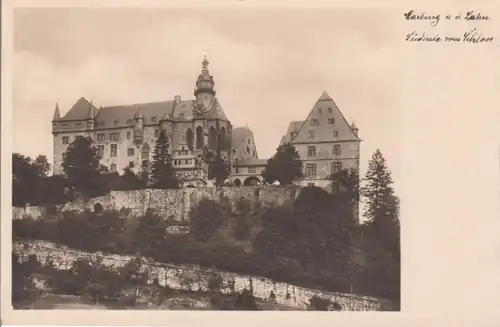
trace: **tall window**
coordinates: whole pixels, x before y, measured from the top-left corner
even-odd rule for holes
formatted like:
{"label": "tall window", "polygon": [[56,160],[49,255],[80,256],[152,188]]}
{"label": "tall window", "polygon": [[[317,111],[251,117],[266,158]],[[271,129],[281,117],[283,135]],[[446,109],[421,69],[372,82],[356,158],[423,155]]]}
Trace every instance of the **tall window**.
{"label": "tall window", "polygon": [[209,130],[209,137],[208,144],[210,149],[215,149],[216,147],[216,131],[214,127],[212,126]]}
{"label": "tall window", "polygon": [[192,131],[189,127],[186,131],[186,137],[187,145],[190,150],[193,150],[193,142],[194,136]]}
{"label": "tall window", "polygon": [[204,145],[204,139],[203,130],[201,126],[198,126],[196,129],[196,148],[198,149],[202,149]]}
{"label": "tall window", "polygon": [[116,164],[112,163],[110,166],[110,172],[113,173],[117,171],[117,168]]}
{"label": "tall window", "polygon": [[309,131],[308,134],[308,138],[310,139],[314,139],[314,131]]}
{"label": "tall window", "polygon": [[322,108],[318,108],[317,110],[319,114],[322,114]]}
{"label": "tall window", "polygon": [[104,133],[101,133],[97,134],[97,141],[100,142],[104,141],[105,137],[105,134]]}
{"label": "tall window", "polygon": [[332,162],[331,167],[331,172],[333,173],[337,173],[341,171],[342,169],[342,163],[340,162]]}
{"label": "tall window", "polygon": [[129,130],[126,135],[127,135],[127,139],[131,139],[131,136],[132,134]]}
{"label": "tall window", "polygon": [[306,176],[315,176],[316,174],[316,164],[306,164],[306,168],[305,173]]}
{"label": "tall window", "polygon": [[157,137],[159,136],[159,129],[155,129],[154,132],[154,136]]}
{"label": "tall window", "polygon": [[235,173],[239,173],[239,167],[235,167]]}
{"label": "tall window", "polygon": [[338,131],[335,130],[333,133],[334,138],[338,137]]}
{"label": "tall window", "polygon": [[332,108],[330,106],[328,109],[329,113],[332,113]]}
{"label": "tall window", "polygon": [[256,173],[256,167],[249,167],[248,171],[249,169],[249,173]]}
{"label": "tall window", "polygon": [[110,133],[110,140],[113,141],[118,141],[118,134],[120,133]]}
{"label": "tall window", "polygon": [[148,144],[146,142],[143,146],[141,154],[143,162],[143,168],[144,166],[144,162],[147,161],[149,162],[150,148]]}
{"label": "tall window", "polygon": [[333,154],[336,155],[340,155],[341,153],[341,146],[339,144],[335,144],[337,145],[334,145],[333,150]]}
{"label": "tall window", "polygon": [[117,157],[117,144],[111,144],[110,149],[110,157]]}
{"label": "tall window", "polygon": [[69,138],[68,136],[64,136],[63,138],[62,136],[62,143],[65,144],[69,144]]}
{"label": "tall window", "polygon": [[308,148],[307,153],[308,157],[312,157],[316,156],[316,150],[315,146],[308,146]]}
{"label": "tall window", "polygon": [[135,166],[133,161],[130,161],[128,167],[131,169],[135,168],[133,167]]}
{"label": "tall window", "polygon": [[97,148],[97,152],[100,158],[102,158],[104,154],[104,145],[98,145]]}
{"label": "tall window", "polygon": [[220,145],[221,149],[225,149],[227,148],[226,131],[224,127],[222,127],[220,131]]}
{"label": "tall window", "polygon": [[135,149],[133,148],[128,148],[127,151],[127,155],[130,156],[134,156],[135,154]]}

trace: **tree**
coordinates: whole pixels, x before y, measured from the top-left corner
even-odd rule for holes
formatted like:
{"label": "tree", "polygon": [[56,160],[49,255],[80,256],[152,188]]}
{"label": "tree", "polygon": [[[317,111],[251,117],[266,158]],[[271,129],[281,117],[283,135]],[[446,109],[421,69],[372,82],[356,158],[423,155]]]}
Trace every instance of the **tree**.
{"label": "tree", "polygon": [[127,168],[124,169],[124,173],[121,177],[124,184],[124,188],[128,190],[134,190],[141,189],[146,187],[146,182],[142,177],[144,176],[139,176],[134,173],[131,169],[127,167]]}
{"label": "tree", "polygon": [[34,162],[34,164],[36,167],[38,171],[40,177],[46,177],[51,168],[51,166],[46,156],[44,155],[41,155],[37,156]]}
{"label": "tree", "polygon": [[25,156],[17,153],[13,153],[12,158],[13,193],[13,205],[24,205],[28,202],[36,202],[36,189],[33,187],[37,182],[41,173],[30,157]]}
{"label": "tree", "polygon": [[64,172],[71,183],[78,191],[87,196],[92,196],[97,190],[98,186],[96,182],[100,175],[101,175],[99,161],[100,157],[97,149],[93,144],[92,138],[88,137],[77,136],[75,140],[70,144],[66,152],[66,155],[62,165]]}
{"label": "tree", "polygon": [[155,147],[153,154],[153,162],[151,168],[151,177],[156,187],[161,188],[176,188],[178,185],[178,181],[175,174],[172,164],[172,160],[171,156],[169,152],[169,147],[170,147],[168,138],[162,130],[156,142]]}
{"label": "tree", "polygon": [[395,195],[391,173],[381,152],[377,149],[369,163],[368,170],[363,181],[364,185],[360,190],[367,207],[364,215],[368,221],[362,228],[364,250],[367,256],[368,266],[364,271],[361,279],[370,280],[372,285],[365,285],[371,293],[375,293],[382,297],[388,297],[398,301],[400,297],[400,233],[399,210],[399,198]]}
{"label": "tree", "polygon": [[198,204],[190,213],[190,222],[191,232],[198,241],[205,242],[209,240],[215,233],[224,224],[228,217],[228,214],[224,207],[215,201],[204,198]]}
{"label": "tree", "polygon": [[139,223],[135,229],[135,232],[136,252],[139,252],[144,255],[153,255],[157,252],[160,251],[163,246],[165,237],[166,229],[166,224],[164,219],[153,213],[153,211],[148,209],[145,215],[139,218]]}
{"label": "tree", "polygon": [[215,182],[218,186],[223,184],[230,174],[230,166],[228,158],[222,153],[219,148],[216,150],[211,150],[204,146],[203,152],[200,156],[201,161],[205,162],[208,167],[208,171],[209,179],[215,179]]}
{"label": "tree", "polygon": [[290,142],[279,146],[275,155],[269,159],[262,175],[267,183],[272,183],[277,180],[282,185],[286,185],[291,184],[294,180],[303,176],[302,169],[302,164],[298,152]]}

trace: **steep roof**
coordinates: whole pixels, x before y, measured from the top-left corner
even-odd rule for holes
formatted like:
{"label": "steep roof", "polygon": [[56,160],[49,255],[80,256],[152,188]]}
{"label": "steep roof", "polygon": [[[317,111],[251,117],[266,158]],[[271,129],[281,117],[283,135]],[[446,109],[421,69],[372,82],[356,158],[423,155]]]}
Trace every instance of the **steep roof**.
{"label": "steep roof", "polygon": [[[130,126],[129,120],[133,119],[136,114],[142,116],[145,124],[157,124],[161,119],[188,120],[193,119],[193,108],[196,100],[181,101],[177,104],[174,100],[166,101],[154,102],[102,107],[98,109],[92,104],[93,114],[97,123],[97,128],[118,127],[123,127]],[[83,120],[90,116],[89,110],[91,103],[82,97],[81,97],[61,120]],[[205,114],[205,118],[213,119],[217,118],[228,121],[227,117],[221,107],[219,102],[216,98],[211,107]]]}
{"label": "steep roof", "polygon": [[90,107],[92,106],[92,109],[94,117],[96,116],[98,112],[98,108],[96,107],[84,98],[80,97],[78,100],[71,108],[63,117],[59,119],[59,121],[82,120],[84,120],[88,118],[89,112]]}
{"label": "steep roof", "polygon": [[[289,124],[286,134],[282,137],[281,144],[286,142],[299,143],[329,142],[342,141],[360,141],[334,101],[325,90],[317,101],[304,121],[294,121]],[[309,138],[309,131],[314,132],[314,139]],[[334,130],[339,134],[336,138],[334,135]],[[292,140],[292,132],[296,134]]]}

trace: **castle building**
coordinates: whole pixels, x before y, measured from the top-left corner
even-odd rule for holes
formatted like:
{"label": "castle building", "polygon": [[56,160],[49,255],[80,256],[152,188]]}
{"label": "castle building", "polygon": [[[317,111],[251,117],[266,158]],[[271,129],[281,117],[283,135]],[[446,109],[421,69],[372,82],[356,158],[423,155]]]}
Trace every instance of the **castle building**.
{"label": "castle building", "polygon": [[280,144],[291,142],[297,150],[303,163],[303,169],[304,177],[296,182],[303,186],[314,185],[321,187],[327,187],[329,183],[328,177],[333,173],[340,171],[346,168],[356,168],[359,172],[360,146],[361,139],[358,136],[358,129],[354,123],[349,124],[331,97],[325,91],[317,101],[305,120],[303,121],[294,121],[290,123],[286,133],[282,138]]}
{"label": "castle building", "polygon": [[233,160],[232,173],[230,177],[231,183],[237,186],[244,185],[244,186],[262,184],[263,180],[262,173],[267,163],[267,159],[259,159],[253,133],[248,127],[233,128],[232,141],[233,152],[232,156]]}
{"label": "castle building", "polygon": [[[100,164],[108,168],[110,172],[121,172],[127,167],[137,173],[152,161],[154,147],[160,131],[164,131],[169,140],[173,166],[185,186],[195,186],[207,179],[207,168],[201,159],[205,147],[211,150],[220,149],[222,154],[231,160],[233,129],[216,96],[214,80],[208,69],[209,61],[205,58],[202,62],[202,70],[196,81],[194,92],[194,99],[184,100],[179,96],[175,96],[173,100],[168,101],[104,107],[98,107],[82,97],[72,107],[62,118],[57,104],[56,106],[52,126],[54,149],[53,167],[55,175],[62,173],[62,163],[68,147],[77,136],[92,137],[97,147],[101,158]],[[254,146],[251,151],[256,151]]]}

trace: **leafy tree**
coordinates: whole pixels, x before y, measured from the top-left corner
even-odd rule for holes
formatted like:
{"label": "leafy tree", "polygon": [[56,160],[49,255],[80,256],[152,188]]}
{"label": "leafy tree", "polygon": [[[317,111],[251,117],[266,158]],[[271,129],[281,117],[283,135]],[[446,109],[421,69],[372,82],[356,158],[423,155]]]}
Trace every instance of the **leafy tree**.
{"label": "leafy tree", "polygon": [[153,162],[151,168],[151,177],[154,182],[155,186],[159,188],[174,188],[178,187],[178,181],[175,174],[172,164],[172,159],[169,150],[170,146],[168,136],[162,130],[156,142],[155,147],[153,154]]}
{"label": "leafy tree", "polygon": [[153,211],[148,209],[145,215],[139,218],[139,223],[135,229],[134,235],[135,237],[135,244],[136,252],[139,252],[144,255],[152,255],[156,252],[160,251],[163,247],[166,230],[166,224],[164,219],[153,213]]}
{"label": "leafy tree", "polygon": [[146,188],[146,180],[143,179],[143,176],[139,176],[134,173],[131,169],[127,167],[127,168],[124,169],[124,174],[121,176],[127,190],[135,190],[139,189]]}
{"label": "leafy tree", "polygon": [[147,262],[143,257],[137,256],[121,268],[121,272],[120,274],[126,283],[132,283],[136,288],[136,298],[139,294],[140,286],[146,284],[148,280],[149,271],[147,266]]}
{"label": "leafy tree", "polygon": [[201,161],[207,164],[208,168],[208,175],[209,179],[215,179],[215,183],[219,186],[223,184],[230,174],[230,166],[228,157],[224,154],[218,149],[215,150],[204,147],[203,152],[200,156]]}
{"label": "leafy tree", "polygon": [[46,156],[44,155],[40,155],[38,156],[37,156],[34,162],[34,164],[37,168],[40,177],[46,177],[51,168],[51,166]]}
{"label": "leafy tree", "polygon": [[190,213],[190,222],[191,232],[199,241],[204,242],[208,241],[225,222],[227,219],[228,212],[225,208],[215,201],[207,199],[202,199],[198,204]]}
{"label": "leafy tree", "polygon": [[101,175],[99,161],[99,156],[97,148],[93,144],[91,137],[86,137],[78,136],[69,146],[66,152],[66,155],[62,165],[64,172],[69,180],[76,189],[84,195],[91,196],[97,191],[98,187],[96,182],[100,175]]}
{"label": "leafy tree", "polygon": [[282,185],[286,185],[291,184],[294,180],[303,176],[302,169],[302,163],[298,152],[290,142],[279,146],[275,155],[269,159],[262,175],[267,183],[272,183],[277,180]]}
{"label": "leafy tree", "polygon": [[38,200],[38,195],[36,186],[40,179],[46,176],[47,171],[46,171],[48,163],[45,156],[38,156],[36,160],[33,160],[29,157],[17,153],[13,153],[12,158],[13,193],[13,205],[25,205],[26,203],[37,204]]}

